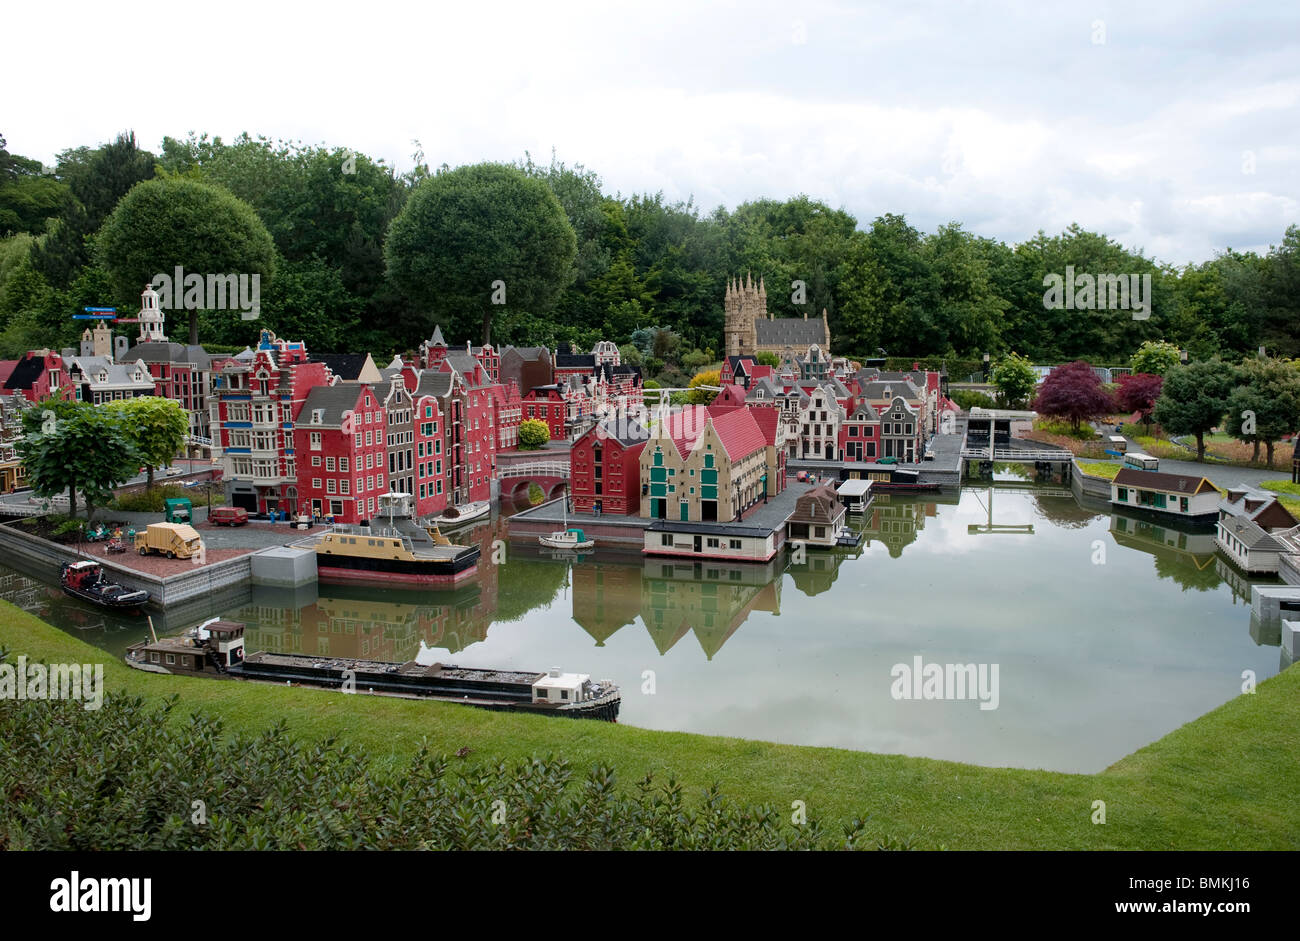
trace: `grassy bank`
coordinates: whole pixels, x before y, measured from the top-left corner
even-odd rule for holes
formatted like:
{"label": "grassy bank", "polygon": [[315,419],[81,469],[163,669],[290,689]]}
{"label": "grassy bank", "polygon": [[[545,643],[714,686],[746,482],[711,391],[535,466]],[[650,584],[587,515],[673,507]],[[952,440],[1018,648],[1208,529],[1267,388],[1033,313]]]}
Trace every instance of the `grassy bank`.
{"label": "grassy bank", "polygon": [[[425,737],[434,751],[451,754],[466,746],[472,750],[464,762],[489,764],[529,756],[562,755],[580,769],[602,761],[614,766],[622,786],[629,787],[647,772],[676,777],[693,796],[715,781],[729,799],[789,808],[794,800],[805,801],[809,816],[832,827],[856,817],[869,817],[869,832],[916,836],[918,846],[960,849],[1031,848],[1154,849],[1177,848],[1300,848],[1300,809],[1287,789],[1300,754],[1300,671],[1292,669],[1093,776],[988,768],[933,760],[656,731],[592,722],[492,713],[460,706],[243,683],[150,675],[135,670],[9,604],[0,601],[0,641],[16,655],[56,662],[104,662],[107,687],[153,698],[180,694],[184,713],[199,711],[222,718],[229,730],[255,731],[283,718],[292,735],[313,740],[334,735],[365,750],[375,764],[402,768]],[[1106,825],[1092,824],[1093,801],[1106,801]]]}

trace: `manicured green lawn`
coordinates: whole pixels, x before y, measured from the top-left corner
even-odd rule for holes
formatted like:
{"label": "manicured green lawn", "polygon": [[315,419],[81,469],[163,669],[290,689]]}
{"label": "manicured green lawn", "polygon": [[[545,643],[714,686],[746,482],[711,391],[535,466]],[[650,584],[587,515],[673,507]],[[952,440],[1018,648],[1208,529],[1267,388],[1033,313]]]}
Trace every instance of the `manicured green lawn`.
{"label": "manicured green lawn", "polygon": [[[1152,849],[1179,848],[1300,848],[1300,807],[1291,788],[1300,756],[1300,671],[1291,669],[1095,775],[989,768],[925,759],[654,731],[597,722],[495,713],[454,705],[228,681],[161,676],[139,672],[9,604],[0,601],[0,640],[12,653],[53,662],[104,662],[107,688],[149,697],[182,696],[182,714],[197,710],[222,718],[228,730],[259,730],[282,718],[293,735],[314,739],[335,736],[365,749],[377,765],[404,766],[422,737],[445,754],[469,746],[467,766],[551,753],[568,758],[578,769],[600,762],[614,766],[623,786],[630,786],[649,770],[662,777],[672,774],[695,795],[716,780],[727,798],[789,809],[793,801],[805,801],[809,817],[829,826],[866,816],[870,834],[915,835],[917,846],[957,849],[1031,848]],[[1106,824],[1092,824],[1094,800],[1106,803]]]}
{"label": "manicured green lawn", "polygon": [[1300,485],[1288,480],[1274,480],[1261,482],[1261,487],[1278,493],[1280,502],[1294,515],[1300,518]]}
{"label": "manicured green lawn", "polygon": [[1117,473],[1122,469],[1123,465],[1116,463],[1092,462],[1085,462],[1081,461],[1077,463],[1082,472],[1095,476],[1102,477],[1109,480],[1113,480]]}

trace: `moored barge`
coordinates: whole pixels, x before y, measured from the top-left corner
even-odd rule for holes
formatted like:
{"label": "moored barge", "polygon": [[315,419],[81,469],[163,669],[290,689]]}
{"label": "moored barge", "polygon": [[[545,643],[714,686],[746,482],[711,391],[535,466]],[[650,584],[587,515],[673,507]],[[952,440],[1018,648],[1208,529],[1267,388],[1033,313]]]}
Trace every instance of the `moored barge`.
{"label": "moored barge", "polygon": [[[476,574],[480,551],[479,546],[453,544],[434,529],[426,536],[422,533],[410,534],[393,527],[337,525],[316,544],[318,579],[324,582],[396,583],[435,586],[454,585]],[[421,544],[417,546],[414,538],[420,538]]]}
{"label": "moored barge", "polygon": [[519,711],[616,721],[621,701],[620,689],[609,680],[593,682],[588,674],[565,673],[555,669],[545,673],[466,668],[443,663],[423,664],[413,660],[403,663],[266,652],[257,652],[229,669],[230,674],[239,678],[282,684],[288,682],[363,693],[369,692],[443,700],[499,711]]}

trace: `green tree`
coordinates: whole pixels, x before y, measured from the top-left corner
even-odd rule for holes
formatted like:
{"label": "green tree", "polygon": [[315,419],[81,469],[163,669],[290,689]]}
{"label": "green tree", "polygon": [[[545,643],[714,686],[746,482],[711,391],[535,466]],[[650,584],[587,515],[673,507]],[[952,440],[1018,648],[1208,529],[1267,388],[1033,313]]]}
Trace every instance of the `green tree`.
{"label": "green tree", "polygon": [[708,405],[719,393],[713,389],[701,388],[705,386],[720,386],[721,381],[720,370],[715,369],[698,373],[690,379],[688,386],[688,401],[692,404]]}
{"label": "green tree", "polygon": [[497,164],[480,164],[441,172],[419,184],[389,229],[384,251],[389,276],[422,312],[429,328],[434,323],[450,324],[463,335],[470,331],[473,318],[480,320],[483,342],[490,342],[494,318],[501,319],[513,311],[526,311],[540,317],[549,313],[572,278],[577,238],[556,196],[547,185],[515,168]]}
{"label": "green tree", "polygon": [[1175,367],[1167,373],[1160,397],[1151,415],[1169,433],[1177,435],[1193,434],[1197,442],[1197,461],[1204,461],[1204,435],[1221,422],[1228,408],[1228,399],[1238,382],[1239,370],[1232,365],[1216,358]]}
{"label": "green tree", "polygon": [[147,479],[146,490],[153,490],[155,470],[168,465],[184,447],[189,433],[189,420],[187,414],[177,401],[155,396],[143,396],[106,403],[102,408],[121,413],[127,434],[146,469]]}
{"label": "green tree", "polygon": [[27,478],[37,496],[50,497],[66,491],[69,496],[69,515],[75,516],[79,491],[85,499],[88,520],[96,505],[104,505],[111,497],[113,489],[136,474],[141,462],[121,414],[116,411],[79,403],[51,406],[42,404],[33,411],[32,420],[40,429],[28,433],[17,442],[16,449],[26,469]]}
{"label": "green tree", "polygon": [[1268,465],[1272,466],[1275,445],[1278,440],[1300,428],[1300,373],[1291,362],[1274,359],[1249,358],[1243,362],[1240,374],[1241,384],[1234,388],[1227,401],[1227,417],[1224,425],[1225,431],[1240,440],[1254,445],[1253,461],[1258,461],[1260,444],[1266,447]]}
{"label": "green tree", "polygon": [[776,353],[764,351],[756,354],[755,360],[757,364],[768,366],[774,368],[779,368],[781,363],[780,357]]}
{"label": "green tree", "polygon": [[0,237],[22,232],[40,233],[45,231],[48,220],[60,214],[72,201],[71,192],[67,184],[46,173],[41,162],[7,152],[5,137],[0,133]]}
{"label": "green tree", "polygon": [[55,177],[69,185],[73,198],[50,227],[45,238],[33,250],[33,262],[50,286],[59,290],[67,288],[75,279],[79,269],[91,261],[91,238],[118,203],[137,183],[152,178],[155,172],[155,155],[138,148],[134,132],[123,132],[111,143],[92,150],[85,147],[65,151],[59,155]]}
{"label": "green tree", "polygon": [[[222,274],[258,275],[264,282],[273,278],[276,268],[275,248],[270,235],[252,207],[221,187],[182,178],[162,178],[138,184],[120,201],[96,236],[97,248],[120,302],[136,301],[143,286],[161,272],[170,276],[176,266],[201,277]],[[199,308],[189,312],[189,343],[198,344]],[[173,307],[179,307],[184,285],[173,285]]]}
{"label": "green tree", "polygon": [[518,445],[521,450],[535,450],[543,447],[550,441],[550,433],[548,423],[535,419],[526,419],[521,422],[518,431]]}
{"label": "green tree", "polygon": [[1130,364],[1134,374],[1147,374],[1163,376],[1169,371],[1180,364],[1180,351],[1177,345],[1163,341],[1149,340],[1143,342],[1131,358]]}
{"label": "green tree", "polygon": [[1012,352],[997,363],[991,374],[991,380],[998,389],[1002,399],[1009,407],[1018,408],[1031,398],[1037,385],[1037,376],[1029,360]]}

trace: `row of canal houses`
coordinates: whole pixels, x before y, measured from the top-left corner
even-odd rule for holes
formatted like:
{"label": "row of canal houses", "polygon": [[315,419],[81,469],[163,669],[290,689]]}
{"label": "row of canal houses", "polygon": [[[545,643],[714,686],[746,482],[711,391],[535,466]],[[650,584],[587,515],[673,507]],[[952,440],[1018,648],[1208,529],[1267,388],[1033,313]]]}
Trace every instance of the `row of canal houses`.
{"label": "row of canal houses", "polygon": [[[641,405],[640,370],[621,366],[613,343],[585,356],[563,348],[554,356],[544,347],[449,346],[438,327],[411,363],[398,358],[379,369],[368,356],[311,356],[303,343],[279,339],[264,329],[257,347],[224,361],[214,379],[213,425],[217,430],[228,500],[253,512],[304,515],[355,523],[377,515],[380,495],[393,491],[411,494],[414,513],[421,516],[492,497],[498,453],[516,447],[520,422],[533,417],[547,423],[554,438],[562,440],[587,429],[598,413]],[[568,363],[566,371],[558,372],[556,361]]]}

